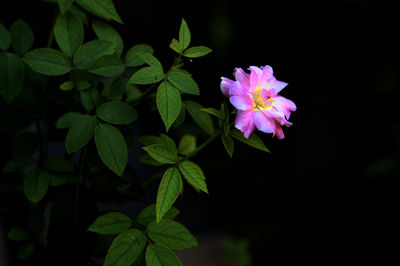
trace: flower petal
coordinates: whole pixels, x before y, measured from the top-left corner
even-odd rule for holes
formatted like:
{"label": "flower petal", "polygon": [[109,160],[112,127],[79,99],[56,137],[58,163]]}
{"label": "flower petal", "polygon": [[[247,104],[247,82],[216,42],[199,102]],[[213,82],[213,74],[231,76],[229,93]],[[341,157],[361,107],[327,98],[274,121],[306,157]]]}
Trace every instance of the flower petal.
{"label": "flower petal", "polygon": [[254,117],[254,122],[258,130],[259,130],[266,133],[271,133],[275,132],[275,121],[272,119],[268,117],[261,111],[256,111]]}
{"label": "flower petal", "polygon": [[263,67],[261,67],[261,68],[263,72],[263,76],[262,74],[263,79],[268,80],[270,80],[273,76],[273,70],[271,66],[267,65]]}
{"label": "flower petal", "polygon": [[248,69],[251,71],[250,76],[250,88],[253,88],[260,85],[262,81],[262,77],[263,71],[259,68],[255,66],[250,66]]}
{"label": "flower petal", "polygon": [[274,100],[274,106],[283,112],[287,120],[288,118],[289,120],[290,114],[291,112],[296,110],[297,108],[294,102],[281,96],[277,96],[273,98]]}
{"label": "flower petal", "polygon": [[233,73],[235,77],[236,81],[238,81],[244,89],[248,89],[250,85],[250,80],[249,82],[250,77],[248,73],[247,73],[241,68],[235,68]]}
{"label": "flower petal", "polygon": [[221,91],[225,96],[229,97],[229,90],[232,85],[233,85],[234,81],[224,77],[221,77],[221,83],[220,85]]}
{"label": "flower petal", "polygon": [[275,132],[274,132],[273,136],[277,137],[279,139],[284,139],[285,135],[284,137],[284,133],[282,129],[279,124],[276,124],[275,128]]}
{"label": "flower petal", "polygon": [[235,127],[243,132],[245,137],[248,138],[253,132],[255,128],[255,125],[253,120],[254,114],[255,112],[252,110],[248,110],[250,111],[238,111],[235,122]]}
{"label": "flower petal", "polygon": [[250,97],[246,95],[247,96],[232,96],[230,97],[230,101],[235,108],[239,110],[249,110],[253,108],[253,103]]}
{"label": "flower petal", "polygon": [[276,93],[277,94],[285,87],[289,84],[275,79],[274,80],[270,85],[270,89]]}
{"label": "flower petal", "polygon": [[237,80],[236,82],[234,82],[229,91],[229,95],[232,96],[242,95],[246,95],[247,92],[246,89],[245,90]]}

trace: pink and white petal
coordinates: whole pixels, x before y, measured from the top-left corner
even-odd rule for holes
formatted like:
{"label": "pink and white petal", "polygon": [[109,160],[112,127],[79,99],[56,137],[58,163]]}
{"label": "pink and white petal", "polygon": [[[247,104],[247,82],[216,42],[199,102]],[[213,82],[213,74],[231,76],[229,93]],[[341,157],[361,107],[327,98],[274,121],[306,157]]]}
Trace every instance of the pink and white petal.
{"label": "pink and white petal", "polygon": [[254,113],[253,109],[248,111],[238,111],[235,122],[235,127],[245,134],[244,135],[247,139],[252,134],[255,128],[255,125],[253,120],[255,111]]}
{"label": "pink and white petal", "polygon": [[238,81],[244,89],[248,89],[250,85],[250,75],[247,73],[241,68],[235,68],[233,73],[235,77],[236,81]]}
{"label": "pink and white petal", "polygon": [[247,94],[247,90],[242,87],[241,85],[242,84],[237,81],[235,82],[234,82],[232,86],[230,88],[229,92],[229,96],[245,95]]}
{"label": "pink and white petal", "polygon": [[279,139],[284,139],[285,135],[284,137],[284,133],[282,129],[279,124],[276,124],[275,128],[275,132],[274,132],[273,136],[277,137]]}
{"label": "pink and white petal", "polygon": [[247,96],[231,96],[230,99],[231,104],[236,108],[236,109],[246,111],[244,110],[249,110],[253,108],[253,102],[250,97],[246,95]]}
{"label": "pink and white petal", "polygon": [[259,86],[262,80],[262,77],[263,71],[259,68],[255,66],[250,66],[248,69],[251,71],[250,76],[250,88],[255,88],[253,87]]}
{"label": "pink and white petal", "polygon": [[268,80],[270,80],[273,76],[273,70],[271,66],[267,65],[263,67],[261,67],[261,68],[263,72],[263,76],[262,74],[263,79]]}
{"label": "pink and white petal", "polygon": [[296,111],[297,108],[294,102],[281,96],[278,96],[273,98],[274,100],[274,106],[282,111],[287,119],[289,119],[290,115],[290,114],[292,111]]}
{"label": "pink and white petal", "polygon": [[275,121],[272,119],[266,116],[263,112],[259,111],[256,111],[254,115],[254,122],[258,130],[259,130],[266,133],[271,133],[275,132]]}
{"label": "pink and white petal", "polygon": [[285,87],[289,84],[281,81],[276,80],[272,82],[271,81],[270,88],[270,89],[276,93],[277,94]]}
{"label": "pink and white petal", "polygon": [[221,91],[225,96],[229,97],[229,92],[230,88],[234,83],[234,81],[224,77],[221,77],[221,83],[220,85]]}

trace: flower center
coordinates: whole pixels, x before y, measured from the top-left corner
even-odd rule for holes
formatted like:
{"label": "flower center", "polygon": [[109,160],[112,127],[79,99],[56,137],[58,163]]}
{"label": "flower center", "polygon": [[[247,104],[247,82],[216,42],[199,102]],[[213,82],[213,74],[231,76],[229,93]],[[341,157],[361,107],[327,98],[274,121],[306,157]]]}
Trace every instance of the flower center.
{"label": "flower center", "polygon": [[[273,107],[273,105],[272,105],[274,101],[271,97],[264,97],[262,90],[264,89],[258,86],[254,90],[254,108],[257,109],[269,109]],[[269,88],[268,87],[268,84],[267,86],[265,89]]]}

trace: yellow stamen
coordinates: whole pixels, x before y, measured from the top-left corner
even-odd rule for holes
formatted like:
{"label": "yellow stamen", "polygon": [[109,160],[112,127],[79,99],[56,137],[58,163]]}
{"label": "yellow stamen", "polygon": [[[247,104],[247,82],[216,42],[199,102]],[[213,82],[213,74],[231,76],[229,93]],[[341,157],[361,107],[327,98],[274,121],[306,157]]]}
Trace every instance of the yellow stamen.
{"label": "yellow stamen", "polygon": [[[262,89],[260,86],[256,86],[254,90],[254,110],[260,110],[258,109],[267,110],[272,109],[274,100],[270,97],[267,97],[268,103],[265,101],[265,97],[262,94],[263,87]],[[265,89],[268,89],[268,84],[267,86]],[[272,104],[269,104],[270,103]]]}

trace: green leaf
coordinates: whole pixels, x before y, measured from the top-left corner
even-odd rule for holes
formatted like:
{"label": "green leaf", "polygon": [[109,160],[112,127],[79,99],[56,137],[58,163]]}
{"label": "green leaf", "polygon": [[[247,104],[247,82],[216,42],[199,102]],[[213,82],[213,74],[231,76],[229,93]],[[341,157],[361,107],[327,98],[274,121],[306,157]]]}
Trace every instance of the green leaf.
{"label": "green leaf", "polygon": [[114,239],[105,259],[104,266],[124,266],[131,265],[140,255],[144,249],[147,243],[145,235],[140,231],[136,229],[131,229],[131,230],[124,232],[120,234]]}
{"label": "green leaf", "polygon": [[[139,214],[136,220],[140,225],[146,226],[150,224],[151,222],[156,220],[156,204],[151,204],[143,209]],[[171,220],[175,218],[180,212],[176,207],[172,206],[171,207],[164,215],[164,219],[169,219]]]}
{"label": "green leaf", "polygon": [[77,151],[83,147],[92,139],[96,126],[96,120],[92,116],[86,115],[80,115],[72,124],[67,134],[65,142],[67,152],[72,153]]}
{"label": "green leaf", "polygon": [[89,82],[83,81],[78,81],[76,82],[77,90],[79,91],[88,90],[86,89],[90,88],[91,84]]}
{"label": "green leaf", "polygon": [[156,207],[156,219],[157,223],[160,222],[163,217],[175,202],[178,196],[181,189],[182,184],[182,180],[178,170],[174,167],[167,169],[163,176],[159,186],[157,194]]}
{"label": "green leaf", "polygon": [[183,55],[190,58],[194,58],[201,57],[206,55],[212,51],[210,48],[203,46],[197,46],[187,49],[183,54]]}
{"label": "green leaf", "polygon": [[156,83],[160,81],[164,78],[164,74],[159,69],[152,67],[144,67],[133,74],[128,83],[139,84],[144,84],[142,85]]}
{"label": "green leaf", "polygon": [[174,122],[173,124],[173,128],[175,129],[184,123],[186,115],[186,109],[184,104],[182,101],[181,106],[180,112],[178,116]]}
{"label": "green leaf", "polygon": [[145,258],[146,258],[146,264],[149,266],[162,266],[166,265],[171,266],[179,266],[183,265],[181,263],[175,254],[169,249],[168,248],[161,245],[156,244],[152,244],[147,246]]}
{"label": "green leaf", "polygon": [[137,120],[138,116],[137,111],[128,104],[120,101],[112,101],[103,104],[99,106],[96,112],[97,117],[101,119],[106,122],[118,125],[129,124]]}
{"label": "green leaf", "polygon": [[162,163],[173,164],[178,160],[177,152],[168,146],[163,144],[155,144],[148,146],[142,148],[151,156],[151,157],[157,161]]}
{"label": "green leaf", "polygon": [[222,119],[224,119],[224,117],[222,113],[218,110],[214,108],[202,108],[201,111],[208,113],[215,116],[216,117]]}
{"label": "green leaf", "polygon": [[34,242],[30,242],[22,245],[19,249],[16,256],[18,260],[19,259],[25,259],[29,257],[33,252],[36,246],[36,243]]}
{"label": "green leaf", "polygon": [[193,119],[201,129],[203,129],[207,134],[212,135],[214,132],[214,125],[211,116],[207,113],[200,110],[203,109],[203,106],[196,102],[187,100],[189,101],[184,102],[186,108]]}
{"label": "green leaf", "polygon": [[165,144],[161,137],[157,136],[147,135],[143,135],[145,136],[139,136],[137,140],[141,143],[146,146],[149,146],[155,144]]}
{"label": "green leaf", "polygon": [[39,73],[51,76],[62,75],[69,72],[71,69],[71,63],[68,57],[61,52],[50,48],[38,48],[27,53],[23,58],[24,62],[28,64],[32,69]]}
{"label": "green leaf", "polygon": [[138,51],[137,54],[140,58],[150,66],[157,69],[161,72],[163,72],[163,68],[162,65],[158,59],[152,55],[152,54],[141,51]]}
{"label": "green leaf", "polygon": [[164,134],[160,134],[161,139],[162,143],[162,144],[166,145],[174,151],[174,153],[178,153],[178,150],[176,145],[173,139],[168,136]]}
{"label": "green leaf", "polygon": [[44,197],[47,192],[50,181],[50,175],[47,171],[40,169],[34,169],[24,175],[23,184],[23,190],[27,199],[33,203],[37,203]]}
{"label": "green leaf", "polygon": [[0,23],[0,49],[5,51],[9,48],[11,41],[11,37],[7,29],[4,25]]}
{"label": "green leaf", "polygon": [[69,13],[64,15],[60,14],[57,19],[54,28],[54,33],[55,39],[58,45],[63,52],[70,57],[73,57],[78,48],[82,45],[84,36],[84,31],[82,22],[75,16]]}
{"label": "green leaf", "polygon": [[13,160],[8,161],[1,171],[6,172],[13,172],[20,171],[35,163],[35,161],[32,157],[31,155],[25,154],[17,154],[11,159]]}
{"label": "green leaf", "polygon": [[92,65],[94,63],[100,58],[105,55],[109,55],[113,54],[114,50],[113,43],[109,41],[101,40],[95,40],[88,42],[79,47],[74,56],[73,62],[77,69],[89,69]]}
{"label": "green leaf", "polygon": [[75,86],[75,83],[72,81],[67,81],[63,82],[62,84],[60,84],[59,88],[64,91],[68,91],[72,90]]}
{"label": "green leaf", "polygon": [[30,27],[26,22],[21,19],[19,19],[13,23],[10,28],[11,44],[12,47],[16,53],[22,56],[23,55],[30,49],[33,43],[34,37],[33,33]]}
{"label": "green leaf", "polygon": [[105,165],[111,170],[115,173],[120,176],[122,175],[126,166],[128,154],[127,153],[127,146],[124,138],[120,131],[116,127],[106,124],[99,124],[96,129],[94,138],[99,156]]}
{"label": "green leaf", "polygon": [[193,235],[189,231],[186,227],[179,223],[171,220],[164,219],[159,223],[153,222],[149,224],[146,231],[149,237],[155,242],[162,245],[172,249],[183,249],[192,247],[197,245],[197,241]]}
{"label": "green leaf", "polygon": [[10,53],[0,52],[0,93],[8,103],[12,101],[15,97],[19,95],[23,86],[24,78],[24,65],[21,59],[16,54]]}
{"label": "green leaf", "polygon": [[158,110],[167,130],[168,131],[172,124],[176,119],[179,115],[181,108],[181,97],[179,92],[173,85],[166,81],[161,83],[159,87],[158,87],[156,99]]}
{"label": "green leaf", "polygon": [[185,134],[180,140],[178,150],[180,154],[187,155],[194,151],[196,148],[196,136],[188,134]]}
{"label": "green leaf", "polygon": [[109,77],[116,76],[122,74],[125,69],[125,67],[121,59],[116,55],[105,55],[97,60],[91,67],[89,71],[89,72],[102,76]]}
{"label": "green leaf", "polygon": [[58,0],[58,2],[59,8],[62,14],[66,14],[64,13],[69,9],[72,4],[74,0]]}
{"label": "green leaf", "polygon": [[230,133],[231,136],[236,139],[254,148],[270,153],[270,151],[265,145],[261,139],[254,133],[247,139],[248,138],[245,138],[242,132],[236,129],[232,129]]}
{"label": "green leaf", "polygon": [[182,46],[180,42],[178,40],[174,39],[173,39],[170,44],[169,47],[173,50],[179,54],[182,54]]}
{"label": "green leaf", "polygon": [[180,41],[182,51],[186,49],[189,45],[191,40],[191,36],[190,31],[185,20],[183,18],[182,20],[179,32],[179,43]]}
{"label": "green leaf", "polygon": [[99,103],[99,93],[96,87],[90,87],[89,89],[83,90],[80,91],[81,101],[82,105],[83,105],[87,112],[89,112],[95,108]]}
{"label": "green leaf", "polygon": [[112,212],[101,216],[97,218],[94,222],[87,230],[87,231],[96,232],[96,233],[105,235],[112,234],[118,234],[124,231],[128,230],[132,223],[132,221],[129,217],[122,213],[118,212]]}
{"label": "green leaf", "polygon": [[122,24],[122,21],[118,14],[112,1],[113,0],[75,0],[79,5],[88,11],[100,17],[107,19],[111,19]]}
{"label": "green leaf", "polygon": [[167,79],[176,87],[181,91],[187,93],[195,95],[200,95],[199,89],[197,84],[196,83],[190,76],[179,70],[172,70],[167,73]]}
{"label": "green leaf", "polygon": [[184,177],[188,182],[191,185],[197,190],[201,190],[207,193],[208,193],[207,187],[205,181],[205,177],[200,167],[196,164],[190,161],[182,161],[178,166],[179,169]]}
{"label": "green leaf", "polygon": [[74,163],[70,160],[68,160],[62,156],[51,156],[50,158],[49,156],[44,164],[45,169],[50,171],[64,173],[70,173],[74,172],[74,167],[75,169]]}
{"label": "green leaf", "polygon": [[234,143],[233,139],[229,135],[221,134],[221,138],[223,145],[229,156],[230,157],[232,158],[233,153],[234,149]]}
{"label": "green leaf", "polygon": [[51,176],[50,185],[53,186],[62,186],[66,184],[78,183],[79,182],[79,178],[77,176],[65,174],[54,174],[54,172]]}
{"label": "green leaf", "polygon": [[28,233],[25,229],[18,227],[12,227],[8,233],[8,239],[10,239],[12,241],[18,242],[27,240],[29,237]]}
{"label": "green leaf", "polygon": [[73,15],[80,20],[83,24],[88,25],[88,18],[86,14],[83,10],[76,6],[77,5],[72,4],[68,10],[67,11],[71,14]]}
{"label": "green leaf", "polygon": [[115,53],[119,56],[122,54],[124,46],[123,41],[121,37],[117,31],[111,26],[108,24],[98,20],[93,20],[92,23],[92,27],[96,35],[100,40],[104,40],[109,41],[113,43],[115,49]]}
{"label": "green leaf", "polygon": [[125,57],[125,61],[127,66],[135,67],[138,66],[142,65],[146,63],[139,55],[138,53],[141,52],[153,55],[153,48],[150,46],[146,44],[138,44],[136,45],[135,45],[131,48],[128,51]]}

